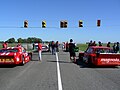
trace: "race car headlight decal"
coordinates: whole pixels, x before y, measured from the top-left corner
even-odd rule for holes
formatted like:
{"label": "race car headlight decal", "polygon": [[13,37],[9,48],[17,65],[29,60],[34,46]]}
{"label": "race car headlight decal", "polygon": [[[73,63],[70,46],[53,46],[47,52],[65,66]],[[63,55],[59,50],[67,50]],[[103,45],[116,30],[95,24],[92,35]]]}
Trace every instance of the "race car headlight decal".
{"label": "race car headlight decal", "polygon": [[17,56],[17,61],[19,61],[19,58]]}

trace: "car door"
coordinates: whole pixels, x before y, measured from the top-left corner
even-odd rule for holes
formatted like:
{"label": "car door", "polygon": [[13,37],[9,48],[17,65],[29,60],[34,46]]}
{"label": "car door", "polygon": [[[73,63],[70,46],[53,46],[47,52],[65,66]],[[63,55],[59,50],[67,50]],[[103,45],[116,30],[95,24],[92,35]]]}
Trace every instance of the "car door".
{"label": "car door", "polygon": [[89,47],[85,52],[84,54],[83,61],[88,62],[88,60],[90,56],[93,51],[93,48]]}

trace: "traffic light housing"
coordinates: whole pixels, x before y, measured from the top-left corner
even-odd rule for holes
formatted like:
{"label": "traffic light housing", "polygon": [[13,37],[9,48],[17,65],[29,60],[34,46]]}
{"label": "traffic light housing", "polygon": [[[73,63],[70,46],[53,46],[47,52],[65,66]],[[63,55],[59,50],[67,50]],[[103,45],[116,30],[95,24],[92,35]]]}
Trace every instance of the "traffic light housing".
{"label": "traffic light housing", "polygon": [[97,20],[97,25],[99,28],[101,24],[101,20]]}
{"label": "traffic light housing", "polygon": [[67,21],[64,21],[64,28],[67,28],[67,23],[68,25]]}
{"label": "traffic light housing", "polygon": [[28,28],[28,21],[26,19],[24,22],[24,28]]}
{"label": "traffic light housing", "polygon": [[64,26],[64,22],[62,21],[60,21],[60,27],[63,28]]}
{"label": "traffic light housing", "polygon": [[68,23],[65,19],[64,21],[60,21],[60,28],[67,28],[67,25]]}
{"label": "traffic light housing", "polygon": [[42,28],[46,28],[46,21],[42,21]]}
{"label": "traffic light housing", "polygon": [[83,21],[81,20],[79,20],[79,27],[83,27]]}

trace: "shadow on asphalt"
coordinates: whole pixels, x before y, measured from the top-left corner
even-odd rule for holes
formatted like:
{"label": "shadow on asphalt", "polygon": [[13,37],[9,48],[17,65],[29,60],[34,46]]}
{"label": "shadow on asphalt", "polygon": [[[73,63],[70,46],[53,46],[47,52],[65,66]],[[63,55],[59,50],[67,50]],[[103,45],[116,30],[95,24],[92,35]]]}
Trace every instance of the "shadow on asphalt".
{"label": "shadow on asphalt", "polygon": [[38,61],[40,60],[36,60],[32,59],[31,61]]}
{"label": "shadow on asphalt", "polygon": [[82,61],[81,61],[78,59],[76,59],[76,63],[74,63],[80,66],[80,68],[89,68],[90,66],[86,64]]}
{"label": "shadow on asphalt", "polygon": [[52,53],[42,53],[42,55],[52,55]]}
{"label": "shadow on asphalt", "polygon": [[16,67],[16,65],[0,65],[0,68],[12,68]]}
{"label": "shadow on asphalt", "polygon": [[[62,61],[58,61],[60,63],[71,63],[73,62]],[[52,62],[56,63],[57,61],[53,61],[47,60],[47,62]]]}
{"label": "shadow on asphalt", "polygon": [[[42,55],[52,55],[52,53],[50,53],[42,52]],[[38,53],[33,53],[33,55],[38,55]]]}

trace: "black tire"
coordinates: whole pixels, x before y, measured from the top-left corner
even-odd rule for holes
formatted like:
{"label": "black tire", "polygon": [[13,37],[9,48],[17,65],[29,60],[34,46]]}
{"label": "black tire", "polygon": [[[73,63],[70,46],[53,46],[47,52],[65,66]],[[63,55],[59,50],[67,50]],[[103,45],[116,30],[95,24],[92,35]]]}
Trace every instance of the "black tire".
{"label": "black tire", "polygon": [[21,65],[23,66],[25,63],[25,59],[23,55],[22,57],[22,61]]}
{"label": "black tire", "polygon": [[89,57],[88,60],[88,64],[91,65],[92,64],[91,60],[91,57]]}
{"label": "black tire", "polygon": [[32,59],[32,53],[27,54],[29,55],[31,61]]}
{"label": "black tire", "polygon": [[93,58],[91,57],[89,57],[88,60],[88,64],[90,67],[94,67],[96,65],[93,64],[91,59]]}
{"label": "black tire", "polygon": [[79,54],[79,60],[82,61],[83,61],[83,56]]}

